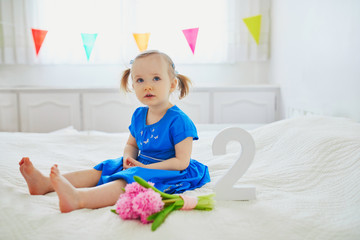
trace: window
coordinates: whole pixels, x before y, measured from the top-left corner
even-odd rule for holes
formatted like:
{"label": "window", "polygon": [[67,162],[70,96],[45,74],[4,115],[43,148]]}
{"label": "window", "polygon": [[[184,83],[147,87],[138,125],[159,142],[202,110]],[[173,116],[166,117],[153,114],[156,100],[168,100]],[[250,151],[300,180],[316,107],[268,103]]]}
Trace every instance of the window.
{"label": "window", "polygon": [[[0,0],[1,13],[0,44],[0,63],[11,64],[15,63],[26,64],[125,64],[140,52],[133,37],[133,33],[151,33],[147,49],[156,49],[166,52],[178,63],[227,63],[252,60],[268,60],[269,16],[270,4],[268,0],[120,0]],[[241,18],[262,14],[261,36],[259,46],[255,43]],[[38,56],[36,57],[31,28],[47,30],[48,32],[42,45]],[[89,61],[86,56],[81,33],[98,33]],[[191,28],[199,28],[194,55],[191,50],[182,30]]]}
{"label": "window", "polygon": [[[199,0],[195,1],[191,0],[172,1],[164,0],[154,0],[152,1],[142,0],[133,1],[132,7],[128,7],[133,10],[132,14],[126,19],[132,19],[128,24],[133,27],[129,28],[135,32],[150,32],[149,48],[154,49],[158,49],[167,53],[174,58],[174,62],[209,62],[216,63],[226,61],[227,45],[227,1],[219,0]],[[186,40],[182,30],[190,28],[199,28],[195,50],[193,54]],[[132,55],[137,52],[131,52]],[[132,50],[136,49],[132,46]]]}

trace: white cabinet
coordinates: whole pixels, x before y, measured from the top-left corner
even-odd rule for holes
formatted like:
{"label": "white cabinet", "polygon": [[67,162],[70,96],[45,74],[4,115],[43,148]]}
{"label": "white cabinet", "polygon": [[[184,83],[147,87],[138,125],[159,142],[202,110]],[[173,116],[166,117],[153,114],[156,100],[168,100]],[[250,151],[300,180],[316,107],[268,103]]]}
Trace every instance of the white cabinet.
{"label": "white cabinet", "polygon": [[[0,89],[0,131],[46,132],[50,132],[71,126],[78,130],[93,130],[109,132],[121,132],[128,131],[132,114],[136,108],[142,105],[136,98],[135,93],[123,94],[117,89]],[[209,124],[213,123],[224,124],[243,124],[265,124],[278,120],[277,106],[280,92],[277,86],[239,86],[237,87],[213,87],[193,88],[188,96],[180,100],[175,95],[171,97],[171,102],[177,105],[192,119],[195,124]]]}
{"label": "white cabinet", "polygon": [[189,95],[184,98],[180,100],[178,99],[173,101],[174,105],[175,104],[184,112],[190,117],[195,124],[204,123],[209,123],[210,121],[210,93],[208,92],[191,92]]}
{"label": "white cabinet", "polygon": [[70,126],[74,126],[76,129],[81,130],[80,113],[80,93],[64,93],[50,92],[51,93],[36,92],[32,93],[20,93],[20,102],[21,130],[25,132],[49,132]]}
{"label": "white cabinet", "polygon": [[218,92],[214,93],[214,123],[268,123],[272,122],[276,120],[276,93],[272,91],[265,92],[257,91],[252,92],[242,91],[236,91],[234,92]]}
{"label": "white cabinet", "polygon": [[19,130],[18,127],[18,117],[17,98],[17,94],[15,93],[4,93],[0,92],[0,131],[15,132]]}
{"label": "white cabinet", "polygon": [[109,132],[122,132],[127,131],[131,121],[131,117],[133,112],[140,104],[135,95],[133,94],[126,94],[126,95],[114,92],[115,93],[83,93],[83,130],[93,130]]}

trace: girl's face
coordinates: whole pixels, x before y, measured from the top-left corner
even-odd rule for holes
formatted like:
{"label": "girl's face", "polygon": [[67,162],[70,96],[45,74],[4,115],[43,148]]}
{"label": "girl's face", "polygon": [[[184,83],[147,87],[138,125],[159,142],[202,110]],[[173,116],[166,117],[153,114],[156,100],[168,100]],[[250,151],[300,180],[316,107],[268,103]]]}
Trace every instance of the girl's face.
{"label": "girl's face", "polygon": [[167,108],[169,105],[169,97],[171,93],[175,90],[177,85],[177,81],[175,77],[171,78],[170,77],[168,69],[169,65],[165,60],[160,54],[153,54],[148,56],[136,59],[132,66],[131,74],[132,78],[132,85],[135,91],[136,95],[140,102],[150,107],[162,107]]}

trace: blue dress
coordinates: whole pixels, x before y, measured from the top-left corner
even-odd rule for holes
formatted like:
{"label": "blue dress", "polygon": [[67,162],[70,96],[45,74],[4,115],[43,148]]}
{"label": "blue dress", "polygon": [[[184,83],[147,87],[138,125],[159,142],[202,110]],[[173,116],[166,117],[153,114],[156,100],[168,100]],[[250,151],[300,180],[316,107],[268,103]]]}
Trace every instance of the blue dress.
{"label": "blue dress", "polygon": [[[139,149],[139,153],[137,160],[144,164],[150,164],[166,160],[175,157],[175,145],[188,137],[193,137],[194,141],[198,139],[197,131],[195,126],[189,117],[175,105],[168,110],[161,120],[154,124],[150,125],[146,125],[146,120],[148,107],[140,107],[136,109],[132,117],[131,124],[129,128],[131,134],[136,140]],[[190,159],[190,165],[183,171],[169,170],[150,169],[139,167],[133,167],[123,170],[123,158],[105,160],[93,168],[102,172],[98,185],[110,182],[119,179],[123,179],[128,183],[134,182],[133,176],[138,176],[147,181],[154,183],[156,188],[167,193],[181,193],[187,190],[198,188],[209,182],[210,178],[207,166],[195,160]]]}

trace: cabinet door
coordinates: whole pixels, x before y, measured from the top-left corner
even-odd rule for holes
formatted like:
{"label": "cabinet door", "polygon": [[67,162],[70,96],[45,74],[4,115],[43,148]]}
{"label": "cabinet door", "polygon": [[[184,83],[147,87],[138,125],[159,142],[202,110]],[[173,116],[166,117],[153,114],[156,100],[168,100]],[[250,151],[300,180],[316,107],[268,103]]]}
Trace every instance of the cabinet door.
{"label": "cabinet door", "polygon": [[0,131],[14,132],[19,130],[18,127],[18,121],[17,102],[17,98],[15,93],[0,93]]}
{"label": "cabinet door", "polygon": [[175,95],[172,99],[172,102],[175,104],[190,117],[195,124],[202,123],[209,123],[210,121],[210,94],[206,92],[191,92],[189,95],[184,98],[180,100],[179,99],[175,99]]}
{"label": "cabinet door", "polygon": [[20,105],[21,127],[22,131],[27,132],[49,132],[70,126],[74,126],[76,129],[81,130],[80,111],[80,95],[77,93],[20,93]]}
{"label": "cabinet door", "polygon": [[128,94],[126,95],[118,93],[83,93],[83,100],[84,122],[83,121],[84,130],[94,130],[108,132],[127,132],[129,126],[131,122],[131,118],[134,111],[140,104],[135,95],[133,94]]}
{"label": "cabinet door", "polygon": [[273,92],[218,92],[214,94],[214,122],[217,123],[269,123],[275,120],[275,110],[276,94]]}

